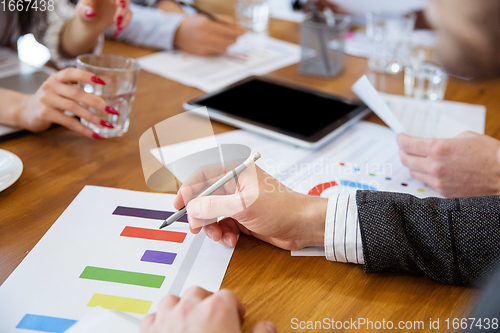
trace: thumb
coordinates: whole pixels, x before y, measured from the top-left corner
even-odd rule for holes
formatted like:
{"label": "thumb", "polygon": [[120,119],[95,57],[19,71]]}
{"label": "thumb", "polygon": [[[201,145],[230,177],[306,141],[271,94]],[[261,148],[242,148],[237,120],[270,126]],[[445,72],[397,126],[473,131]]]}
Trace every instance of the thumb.
{"label": "thumb", "polygon": [[199,219],[211,219],[223,216],[229,217],[241,212],[244,208],[242,204],[243,200],[240,193],[237,193],[229,195],[216,195],[197,198],[190,201],[187,206],[187,212],[191,217]]}
{"label": "thumb", "polygon": [[269,321],[264,321],[257,324],[252,331],[252,333],[277,333],[277,330],[273,322]]}

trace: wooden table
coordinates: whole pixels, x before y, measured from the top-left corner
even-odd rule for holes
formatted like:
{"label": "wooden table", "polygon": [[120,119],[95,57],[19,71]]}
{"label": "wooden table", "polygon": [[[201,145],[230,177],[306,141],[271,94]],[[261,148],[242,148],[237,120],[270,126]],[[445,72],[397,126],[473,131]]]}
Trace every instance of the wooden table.
{"label": "wooden table", "polygon": [[[276,323],[280,332],[290,332],[293,317],[303,321],[321,321],[325,318],[344,320],[367,318],[372,321],[425,321],[425,331],[429,331],[429,318],[440,319],[442,332],[445,318],[464,318],[478,295],[477,290],[441,285],[425,277],[389,274],[364,274],[360,266],[330,262],[321,257],[291,257],[290,253],[246,236],[241,236],[221,287],[234,290],[248,307],[243,327],[247,333],[260,320],[268,319]],[[182,103],[203,93],[202,92],[142,70],[139,76],[137,94],[132,113],[130,130],[124,137],[102,141],[92,141],[62,127],[54,127],[44,133],[27,135],[0,143],[0,148],[8,150],[19,156],[24,164],[23,174],[15,184],[0,194],[0,284],[4,281],[39,240],[85,185],[96,185],[150,192],[145,183],[140,162],[138,140],[142,133],[156,123],[183,111]],[[487,134],[500,138],[500,112],[494,114],[500,103],[500,81],[475,83],[451,78],[445,99],[486,105],[488,110],[486,129]],[[300,76],[295,65],[273,72],[269,76],[325,91],[353,97],[350,87],[367,69],[367,59],[347,56],[345,72],[331,80]],[[298,25],[273,19],[269,28],[272,36],[293,42],[298,40]],[[402,93],[402,75],[377,75],[377,89],[392,93]],[[104,52],[121,54],[136,57],[148,54],[153,51],[107,41]],[[214,123],[215,133],[231,130],[230,126]],[[378,118],[373,115],[368,118],[379,123]]]}

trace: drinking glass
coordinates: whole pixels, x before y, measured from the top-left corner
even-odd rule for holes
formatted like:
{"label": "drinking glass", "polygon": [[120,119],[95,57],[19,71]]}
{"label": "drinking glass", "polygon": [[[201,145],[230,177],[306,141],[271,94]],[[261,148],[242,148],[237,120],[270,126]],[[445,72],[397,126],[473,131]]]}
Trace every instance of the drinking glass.
{"label": "drinking glass", "polygon": [[100,97],[110,106],[117,110],[120,115],[115,115],[104,112],[85,105],[90,111],[96,114],[102,119],[110,122],[114,127],[113,129],[95,125],[81,118],[81,122],[86,126],[90,128],[96,133],[105,138],[121,136],[128,131],[130,120],[131,105],[135,97],[136,85],[137,78],[140,68],[138,63],[135,59],[112,55],[101,55],[88,54],[77,57],[77,68],[91,72],[105,81],[105,85],[98,84],[78,83],[85,92],[94,94]]}
{"label": "drinking glass", "polygon": [[416,98],[434,100],[443,100],[448,80],[448,75],[437,63],[435,53],[433,48],[424,46],[418,46],[413,49],[409,63],[404,70],[404,77],[405,95]]}
{"label": "drinking glass", "polygon": [[368,63],[370,69],[378,72],[391,73],[397,73],[401,72],[408,61],[411,49],[411,44],[412,32],[414,28],[416,16],[415,13],[404,15],[380,12],[368,12],[366,15],[366,23],[367,35],[369,43],[369,54]]}
{"label": "drinking glass", "polygon": [[269,15],[269,5],[268,0],[236,0],[235,8],[236,10],[236,17],[239,24],[244,28],[249,31],[258,32],[262,32],[266,31],[268,27]]}

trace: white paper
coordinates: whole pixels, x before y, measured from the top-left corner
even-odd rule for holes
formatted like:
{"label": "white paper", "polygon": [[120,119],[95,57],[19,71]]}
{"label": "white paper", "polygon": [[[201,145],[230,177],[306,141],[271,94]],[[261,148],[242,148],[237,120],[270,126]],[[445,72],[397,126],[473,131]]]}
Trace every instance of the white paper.
{"label": "white paper", "polygon": [[191,55],[183,52],[160,52],[137,59],[142,68],[151,72],[179,82],[186,85],[195,87],[207,92],[212,92],[230,85],[252,75],[262,75],[286,66],[296,63],[300,60],[300,49],[298,45],[272,38],[264,34],[247,33],[239,38],[237,42],[228,48],[227,54],[219,57],[203,57]]}
{"label": "white paper", "polygon": [[[366,189],[406,193],[422,198],[427,197],[441,197],[441,195],[430,188],[420,181],[411,178],[409,170],[401,164],[395,133],[386,127],[367,122],[361,121],[350,128],[331,142],[318,150],[314,151],[301,148],[242,130],[238,130],[216,135],[217,144],[243,144],[249,146],[253,152],[259,151],[263,157],[255,163],[264,170],[295,191],[305,194],[311,194],[312,190],[321,184],[336,182],[319,194],[323,197],[328,197],[336,193],[354,193],[359,189]],[[466,130],[476,129],[481,130],[478,124],[482,123],[482,131],[484,131],[484,117],[477,106],[463,105],[448,104],[449,111],[458,110],[458,114],[465,115],[471,118],[481,118],[481,113],[483,118],[469,124]],[[320,246],[299,251],[292,251],[292,256],[324,256],[324,251]],[[403,97],[388,95],[382,95],[388,100],[396,100]],[[210,140],[202,138],[196,141]],[[158,158],[158,152],[152,152]],[[174,149],[172,147],[161,149]]]}
{"label": "white paper", "polygon": [[[26,314],[31,314],[75,320],[79,320],[93,308],[87,306],[94,293],[138,299],[152,302],[148,312],[155,312],[159,301],[169,293],[180,294],[189,287],[196,285],[212,291],[218,291],[234,249],[228,248],[212,241],[208,241],[203,233],[196,235],[190,234],[187,223],[175,223],[167,230],[188,233],[183,243],[177,243],[120,236],[125,227],[157,229],[162,221],[150,219],[116,215],[112,214],[118,206],[132,207],[153,210],[174,211],[173,204],[174,195],[140,192],[93,186],[86,186],[0,288],[0,333],[20,332],[15,328]],[[79,278],[83,270],[89,266],[166,276],[160,288],[147,287]],[[146,250],[177,253],[174,262],[170,265],[140,261]],[[132,313],[133,317],[141,319],[144,315]]]}
{"label": "white paper", "polygon": [[382,119],[396,134],[407,132],[403,126],[388,106],[384,100],[376,90],[364,74],[352,87],[353,92],[374,112]]}
{"label": "white paper", "polygon": [[121,312],[112,311],[99,307],[95,307],[79,321],[68,329],[65,333],[108,333],[112,332],[129,333],[135,333],[139,332],[140,321],[136,318]]}

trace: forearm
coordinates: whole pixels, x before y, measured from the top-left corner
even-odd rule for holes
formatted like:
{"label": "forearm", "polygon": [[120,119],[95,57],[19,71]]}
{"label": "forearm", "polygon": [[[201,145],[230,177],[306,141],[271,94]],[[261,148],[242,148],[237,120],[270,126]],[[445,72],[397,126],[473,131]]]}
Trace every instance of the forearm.
{"label": "forearm", "polygon": [[356,197],[365,264],[364,268],[365,272],[407,272],[427,275],[437,281],[443,283],[471,286],[478,283],[487,276],[500,256],[500,227],[498,229],[500,197],[483,197],[456,199],[443,199],[433,198],[421,199],[405,194],[382,192],[358,191]]}
{"label": "forearm", "polygon": [[6,125],[18,127],[22,127],[22,119],[21,115],[22,108],[25,102],[26,95],[15,91],[0,88],[0,99],[2,102],[0,108],[0,123]]}
{"label": "forearm", "polygon": [[75,57],[81,54],[88,53],[95,47],[97,43],[102,30],[90,24],[83,22],[78,17],[74,17],[67,21],[61,31],[60,48],[64,54],[70,57]]}

